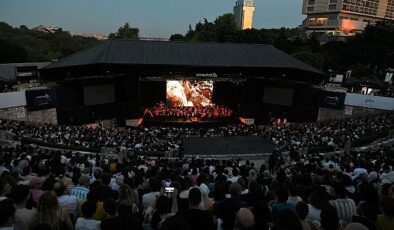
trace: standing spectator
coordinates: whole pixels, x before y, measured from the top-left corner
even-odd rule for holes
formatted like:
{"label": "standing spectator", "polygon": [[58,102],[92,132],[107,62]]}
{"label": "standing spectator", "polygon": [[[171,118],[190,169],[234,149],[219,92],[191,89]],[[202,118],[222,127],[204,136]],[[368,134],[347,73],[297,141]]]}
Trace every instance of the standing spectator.
{"label": "standing spectator", "polygon": [[65,230],[73,230],[73,225],[71,221],[70,217],[66,210],[60,207],[59,206],[57,198],[55,193],[51,191],[46,191],[42,196],[39,203],[38,207],[37,224],[46,224],[50,225],[52,229]]}
{"label": "standing spectator", "polygon": [[208,211],[204,211],[199,208],[200,204],[202,200],[201,191],[197,188],[192,188],[189,192],[189,198],[188,196],[189,204],[189,209],[185,211],[182,215],[186,221],[190,226],[191,230],[197,230],[201,229],[214,230],[215,226],[213,220],[213,216]]}
{"label": "standing spectator", "polygon": [[160,192],[159,192],[161,188],[161,182],[159,178],[153,177],[149,179],[149,186],[150,192],[146,194],[144,194],[142,198],[143,208],[145,210],[155,201],[158,196]]}
{"label": "standing spectator", "polygon": [[111,179],[111,175],[108,173],[103,173],[101,177],[100,194],[100,196],[99,201],[103,201],[108,198],[118,199],[118,191],[115,191],[111,189],[110,185]]}
{"label": "standing spectator", "polygon": [[303,230],[311,230],[311,227],[308,221],[305,220],[308,213],[308,205],[304,202],[300,201],[302,202],[298,202],[295,208],[296,213],[298,217],[299,218],[303,228]]}
{"label": "standing spectator", "polygon": [[33,201],[38,205],[39,201],[41,197],[44,192],[42,189],[42,187],[46,179],[42,177],[33,177],[30,181],[31,193]]}
{"label": "standing spectator", "polygon": [[383,211],[382,215],[379,215],[378,218],[377,223],[381,230],[389,230],[393,228],[394,226],[394,199],[389,197],[383,197],[381,204],[382,209]]}
{"label": "standing spectator", "polygon": [[91,201],[87,201],[81,206],[81,210],[83,217],[81,217],[77,219],[75,229],[78,230],[101,230],[100,226],[101,222],[101,221],[94,220],[92,217],[96,211],[96,203]]}
{"label": "standing spectator", "polygon": [[0,177],[0,201],[1,201],[7,198],[6,195],[8,195],[11,191],[12,188],[10,184],[6,178],[7,174],[6,173],[4,174]]}
{"label": "standing spectator", "polygon": [[26,205],[31,196],[30,195],[30,190],[29,186],[25,185],[18,185],[13,187],[11,193],[11,197],[15,202],[16,211],[15,216],[17,220],[16,225],[16,229],[19,230],[29,230],[30,228],[36,220],[37,216],[37,209],[33,208],[32,209],[28,209],[27,210]]}
{"label": "standing spectator", "polygon": [[329,201],[331,205],[336,208],[338,215],[339,218],[343,223],[345,225],[351,222],[352,217],[357,214],[357,208],[355,203],[354,200],[348,198],[347,195],[347,191],[344,185],[337,183],[334,188],[335,196],[336,194],[337,199]]}
{"label": "standing spectator", "polygon": [[341,229],[341,224],[340,226],[339,218],[337,213],[336,208],[329,204],[327,204],[321,211],[321,216],[320,214],[321,220],[321,226],[320,226],[322,230],[337,230]]}
{"label": "standing spectator", "polygon": [[14,228],[15,215],[16,209],[15,209],[13,201],[10,199],[4,199],[0,201],[0,229],[9,230],[13,230]]}
{"label": "standing spectator", "polygon": [[288,210],[294,211],[295,207],[292,203],[288,203],[287,201],[289,196],[289,194],[286,188],[282,187],[277,189],[275,197],[275,203],[272,204],[272,216],[274,216],[278,214],[281,211],[285,209],[290,209]]}
{"label": "standing spectator", "polygon": [[255,219],[252,212],[248,209],[246,208],[241,208],[236,215],[235,224],[234,230],[249,230],[254,229],[255,221]]}
{"label": "standing spectator", "polygon": [[63,208],[67,211],[70,216],[72,220],[77,216],[78,212],[78,204],[79,206],[78,198],[75,196],[71,195],[67,195],[65,194],[66,188],[63,183],[59,181],[54,184],[54,190],[57,196],[59,207]]}
{"label": "standing spectator", "polygon": [[119,188],[119,202],[118,200],[119,209],[126,209],[130,211],[130,212],[134,214],[138,213],[138,209],[137,196],[138,196],[128,185],[122,184]]}

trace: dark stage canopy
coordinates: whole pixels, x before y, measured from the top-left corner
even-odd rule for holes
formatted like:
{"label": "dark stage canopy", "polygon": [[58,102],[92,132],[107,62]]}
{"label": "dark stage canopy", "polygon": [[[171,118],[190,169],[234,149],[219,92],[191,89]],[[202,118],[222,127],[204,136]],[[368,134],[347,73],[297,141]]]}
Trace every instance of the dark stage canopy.
{"label": "dark stage canopy", "polygon": [[163,41],[116,40],[110,40],[102,42],[87,50],[79,52],[53,63],[45,68],[46,71],[66,69],[70,70],[74,68],[85,66],[97,65],[148,66],[172,66],[196,68],[204,67],[208,68],[273,69],[278,69],[297,70],[312,75],[316,75],[316,78],[321,78],[325,74],[320,71],[306,64],[277,49],[271,45],[254,44],[214,43],[167,42]]}

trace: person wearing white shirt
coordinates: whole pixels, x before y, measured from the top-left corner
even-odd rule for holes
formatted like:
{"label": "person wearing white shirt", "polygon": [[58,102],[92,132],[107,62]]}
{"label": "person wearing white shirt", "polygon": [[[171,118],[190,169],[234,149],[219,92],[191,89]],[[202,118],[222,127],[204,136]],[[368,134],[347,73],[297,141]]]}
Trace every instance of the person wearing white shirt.
{"label": "person wearing white shirt", "polygon": [[78,213],[78,203],[79,205],[78,199],[76,196],[70,195],[65,195],[64,193],[66,189],[63,183],[61,182],[56,182],[54,185],[54,190],[57,196],[59,207],[66,209],[68,213],[74,217],[76,217]]}
{"label": "person wearing white shirt", "polygon": [[[96,211],[96,203],[92,201],[86,201],[81,207],[81,212],[83,216],[77,219],[75,227],[76,230],[99,230],[102,228],[100,227],[101,221],[96,220],[92,219],[93,216]],[[123,226],[126,227],[128,226]]]}

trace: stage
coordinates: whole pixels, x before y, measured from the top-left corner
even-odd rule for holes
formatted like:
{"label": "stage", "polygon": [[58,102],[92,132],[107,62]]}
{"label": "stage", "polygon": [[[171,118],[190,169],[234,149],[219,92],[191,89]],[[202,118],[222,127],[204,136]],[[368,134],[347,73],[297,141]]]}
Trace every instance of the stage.
{"label": "stage", "polygon": [[213,158],[223,158],[221,159],[230,158],[257,158],[263,156],[271,155],[275,149],[275,145],[272,141],[253,136],[236,136],[232,137],[215,137],[193,138],[189,138],[185,139],[184,154],[185,157]]}

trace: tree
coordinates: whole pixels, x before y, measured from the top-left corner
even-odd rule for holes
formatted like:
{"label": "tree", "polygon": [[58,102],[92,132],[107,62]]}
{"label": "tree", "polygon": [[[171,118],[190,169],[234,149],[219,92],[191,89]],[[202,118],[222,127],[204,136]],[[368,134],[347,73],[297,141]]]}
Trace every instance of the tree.
{"label": "tree", "polygon": [[171,34],[170,41],[184,41],[185,39],[185,37],[181,34],[173,34],[172,36]]}
{"label": "tree", "polygon": [[130,24],[126,22],[124,26],[119,28],[117,32],[115,33],[110,33],[109,35],[109,39],[132,39],[137,40],[139,37],[139,29],[130,27]]}

